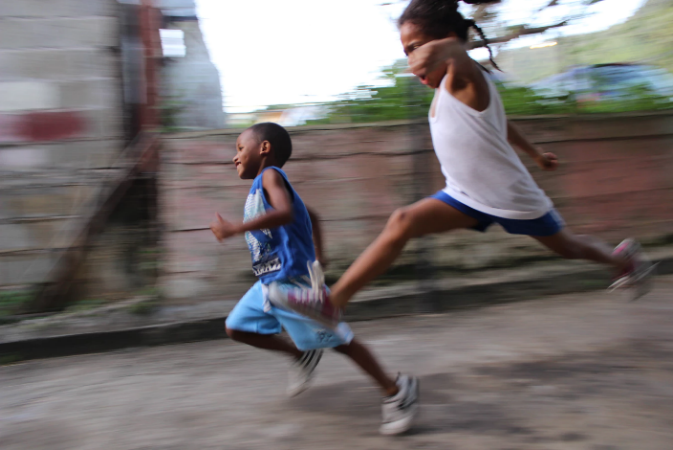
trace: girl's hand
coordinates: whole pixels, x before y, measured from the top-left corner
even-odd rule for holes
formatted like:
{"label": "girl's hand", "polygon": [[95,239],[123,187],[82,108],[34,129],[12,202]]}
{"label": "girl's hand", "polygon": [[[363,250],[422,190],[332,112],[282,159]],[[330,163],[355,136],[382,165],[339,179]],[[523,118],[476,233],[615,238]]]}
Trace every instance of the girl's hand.
{"label": "girl's hand", "polygon": [[432,88],[437,88],[446,74],[449,66],[455,62],[457,54],[469,59],[467,55],[458,40],[454,38],[446,38],[446,39],[430,41],[419,47],[414,49],[409,55],[408,62],[411,72],[419,78],[422,83]]}
{"label": "girl's hand", "polygon": [[536,156],[535,161],[539,167],[543,170],[548,171],[552,171],[557,168],[559,163],[556,155],[550,152],[547,152]]}

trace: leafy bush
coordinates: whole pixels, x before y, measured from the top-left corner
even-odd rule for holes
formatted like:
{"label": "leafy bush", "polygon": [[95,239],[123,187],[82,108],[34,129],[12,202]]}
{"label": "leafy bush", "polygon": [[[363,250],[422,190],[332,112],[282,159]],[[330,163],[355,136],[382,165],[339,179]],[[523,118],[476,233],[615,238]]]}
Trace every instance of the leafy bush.
{"label": "leafy bush", "polygon": [[[344,94],[340,100],[327,104],[328,113],[325,118],[310,121],[306,124],[362,123],[422,118],[427,116],[434,92],[421,84],[413,77],[405,75],[406,65],[405,61],[398,61],[394,65],[384,68],[382,78],[386,83],[382,86],[360,86],[354,91],[348,94]],[[645,86],[636,86],[625,89],[612,99],[598,99],[598,95],[594,96],[578,93],[571,93],[557,97],[545,96],[528,87],[508,84],[497,81],[497,84],[507,115],[580,114],[656,110],[673,108],[673,101],[654,92]]]}

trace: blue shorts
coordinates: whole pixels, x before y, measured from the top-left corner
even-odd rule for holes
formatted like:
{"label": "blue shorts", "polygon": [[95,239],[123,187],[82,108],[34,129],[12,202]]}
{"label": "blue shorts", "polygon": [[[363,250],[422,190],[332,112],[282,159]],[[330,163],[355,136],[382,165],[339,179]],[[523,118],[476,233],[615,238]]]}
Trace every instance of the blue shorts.
{"label": "blue shorts", "polygon": [[499,223],[509,234],[519,234],[533,236],[550,236],[559,232],[565,225],[563,220],[554,208],[547,213],[539,218],[527,220],[510,219],[494,216],[474,209],[460,202],[443,191],[440,191],[430,197],[441,201],[453,207],[468,216],[476,219],[479,223],[471,229],[483,232],[494,223]]}
{"label": "blue shorts", "polygon": [[299,350],[304,351],[320,348],[331,348],[350,343],[353,338],[353,333],[348,325],[342,321],[335,330],[328,329],[319,323],[311,319],[293,312],[277,308],[265,301],[265,295],[262,283],[258,280],[236,305],[226,319],[226,327],[234,330],[267,335],[280,333],[284,328]]}

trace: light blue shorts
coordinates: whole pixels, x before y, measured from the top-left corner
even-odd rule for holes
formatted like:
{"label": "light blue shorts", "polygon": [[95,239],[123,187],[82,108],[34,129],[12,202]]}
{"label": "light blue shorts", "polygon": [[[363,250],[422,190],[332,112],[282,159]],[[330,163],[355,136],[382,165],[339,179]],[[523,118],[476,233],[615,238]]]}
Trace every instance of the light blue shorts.
{"label": "light blue shorts", "polygon": [[258,280],[236,305],[226,319],[226,327],[234,330],[267,335],[280,333],[284,328],[299,350],[304,351],[320,348],[331,348],[350,343],[353,338],[353,333],[348,325],[344,322],[340,323],[335,330],[328,329],[319,323],[311,319],[293,312],[277,308],[269,304],[265,299],[265,294],[262,283]]}

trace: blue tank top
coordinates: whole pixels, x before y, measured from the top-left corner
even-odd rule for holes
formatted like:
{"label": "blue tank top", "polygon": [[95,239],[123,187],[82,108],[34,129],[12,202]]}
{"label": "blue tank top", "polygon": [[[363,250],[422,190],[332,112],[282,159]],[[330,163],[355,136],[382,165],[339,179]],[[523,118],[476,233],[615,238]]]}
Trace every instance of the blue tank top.
{"label": "blue tank top", "polygon": [[315,261],[315,252],[312,237],[312,228],[311,221],[304,203],[292,187],[285,174],[279,167],[267,167],[254,180],[245,204],[244,215],[244,222],[257,218],[273,208],[267,201],[262,184],[262,176],[266,170],[272,169],[280,173],[285,181],[291,199],[294,219],[291,223],[276,228],[256,230],[244,234],[251,253],[253,271],[263,284],[268,284],[274,281],[283,280],[292,280],[308,274],[307,263]]}

